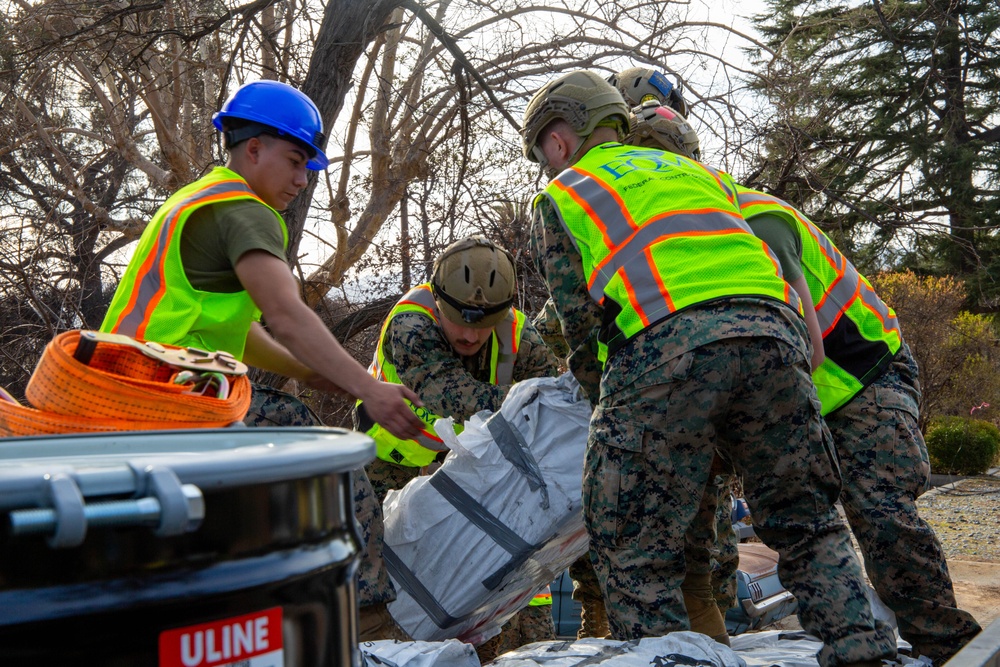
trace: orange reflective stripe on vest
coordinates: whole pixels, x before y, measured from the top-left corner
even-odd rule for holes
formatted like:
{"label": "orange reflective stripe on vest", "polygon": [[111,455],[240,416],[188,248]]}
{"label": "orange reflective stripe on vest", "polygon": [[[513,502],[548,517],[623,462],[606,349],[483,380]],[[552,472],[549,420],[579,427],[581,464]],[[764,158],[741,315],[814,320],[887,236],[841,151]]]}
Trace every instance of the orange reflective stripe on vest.
{"label": "orange reflective stripe on vest", "polygon": [[136,287],[133,291],[127,306],[120,315],[113,328],[115,332],[136,337],[142,339],[151,314],[165,294],[167,287],[164,276],[165,262],[170,245],[174,238],[175,227],[185,212],[189,209],[211,203],[231,199],[236,195],[242,198],[249,196],[259,200],[257,196],[243,180],[229,180],[215,183],[178,202],[166,215],[158,233],[154,251],[149,254],[141,266],[136,279]]}
{"label": "orange reflective stripe on vest", "polygon": [[802,245],[800,261],[822,334],[825,357],[822,363],[812,374],[824,415],[829,414],[849,401],[882,373],[899,349],[902,341],[899,324],[894,312],[877,296],[872,287],[823,232],[802,213],[781,199],[742,187],[739,191],[740,208],[746,219],[751,220],[760,215],[770,214],[786,220],[797,232]]}
{"label": "orange reflective stripe on vest", "polygon": [[[765,297],[779,300],[799,310],[798,297],[782,277],[779,260],[763,242],[754,237],[735,203],[736,187],[731,178],[686,158],[662,151],[607,144],[592,148],[571,168],[560,173],[539,197],[548,197],[581,257],[590,296],[605,309],[605,323],[601,328],[599,358],[648,327],[686,307],[716,299],[743,296]],[[674,185],[677,178],[683,179],[683,186]]]}
{"label": "orange reflective stripe on vest", "polygon": [[[434,424],[439,417],[423,407],[418,408],[410,404],[411,408],[423,423],[420,434],[412,440],[398,439],[378,424],[374,424],[365,432],[376,441],[378,458],[404,466],[419,467],[427,465],[434,460],[438,452],[446,449],[441,438],[434,432]],[[381,329],[378,343],[369,372],[375,378],[392,384],[403,384],[395,368],[386,357],[384,345],[389,327],[394,318],[403,313],[420,313],[438,324],[441,317],[429,283],[414,287],[398,301],[385,320]],[[523,313],[511,307],[510,315],[495,326],[491,338],[491,350],[490,383],[496,385],[511,384],[521,336],[526,319]],[[461,424],[455,424],[456,432],[461,432]]]}

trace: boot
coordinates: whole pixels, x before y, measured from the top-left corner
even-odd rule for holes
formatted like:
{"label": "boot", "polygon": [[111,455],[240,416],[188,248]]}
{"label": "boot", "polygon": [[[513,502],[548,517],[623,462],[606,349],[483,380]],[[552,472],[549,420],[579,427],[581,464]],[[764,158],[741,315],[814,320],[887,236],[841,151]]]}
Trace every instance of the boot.
{"label": "boot", "polygon": [[385,640],[392,639],[400,641],[412,641],[411,637],[398,624],[390,614],[385,603],[379,603],[363,606],[359,609],[359,642]]}
{"label": "boot", "polygon": [[692,631],[703,634],[722,644],[729,646],[730,642],[724,620],[713,595],[711,581],[711,573],[696,574],[689,572],[681,586],[684,601],[687,611]]}
{"label": "boot", "polygon": [[581,626],[577,635],[578,640],[590,637],[599,638],[606,638],[610,636],[607,614],[603,598],[588,596],[581,600]]}

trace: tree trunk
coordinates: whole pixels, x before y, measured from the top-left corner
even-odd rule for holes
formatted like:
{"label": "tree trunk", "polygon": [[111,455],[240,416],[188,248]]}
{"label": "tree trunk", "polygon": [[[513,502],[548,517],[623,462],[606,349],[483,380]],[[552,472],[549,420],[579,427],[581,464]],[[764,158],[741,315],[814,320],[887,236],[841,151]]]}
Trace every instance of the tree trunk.
{"label": "tree trunk", "polygon": [[[402,0],[329,0],[317,38],[308,73],[301,90],[315,102],[321,114],[325,131],[329,132],[342,107],[357,61]],[[318,179],[314,176],[307,187],[295,201],[285,214],[290,236],[289,257],[297,257],[300,238]]]}

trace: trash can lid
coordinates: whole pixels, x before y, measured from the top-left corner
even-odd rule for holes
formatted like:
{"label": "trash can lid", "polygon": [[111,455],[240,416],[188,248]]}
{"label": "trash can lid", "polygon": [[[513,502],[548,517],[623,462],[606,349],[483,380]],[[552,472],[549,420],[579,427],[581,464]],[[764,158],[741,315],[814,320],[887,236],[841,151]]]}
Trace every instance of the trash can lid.
{"label": "trash can lid", "polygon": [[204,491],[256,484],[273,483],[353,470],[362,467],[374,458],[375,449],[372,439],[360,433],[338,428],[310,427],[234,428],[75,434],[3,439],[0,443],[0,511],[45,505],[50,494],[49,481],[54,475],[63,474],[72,477],[84,497],[143,493],[145,470],[168,468],[184,484],[194,484]]}

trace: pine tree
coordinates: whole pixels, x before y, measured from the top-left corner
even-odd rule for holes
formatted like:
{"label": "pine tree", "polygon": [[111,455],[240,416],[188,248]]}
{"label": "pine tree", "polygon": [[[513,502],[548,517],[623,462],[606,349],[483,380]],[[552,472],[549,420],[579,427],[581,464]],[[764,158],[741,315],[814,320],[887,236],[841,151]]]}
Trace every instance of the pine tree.
{"label": "pine tree", "polygon": [[766,154],[754,171],[757,183],[796,203],[804,202],[808,212],[871,269],[903,264],[928,273],[957,273],[967,279],[975,302],[986,309],[1000,302],[1000,242],[997,238],[1000,207],[1000,113],[1000,6],[992,0],[872,0],[865,2],[767,0],[771,12],[753,19],[776,56],[752,53],[761,74],[757,87],[778,109],[765,137]]}

